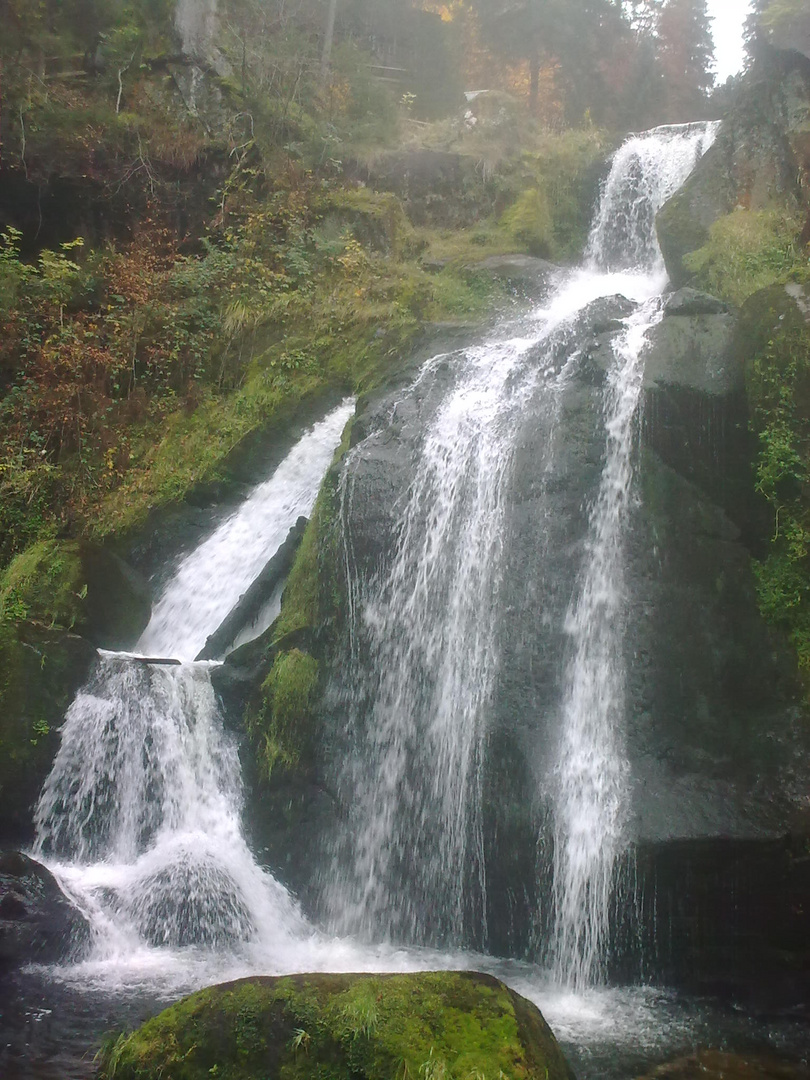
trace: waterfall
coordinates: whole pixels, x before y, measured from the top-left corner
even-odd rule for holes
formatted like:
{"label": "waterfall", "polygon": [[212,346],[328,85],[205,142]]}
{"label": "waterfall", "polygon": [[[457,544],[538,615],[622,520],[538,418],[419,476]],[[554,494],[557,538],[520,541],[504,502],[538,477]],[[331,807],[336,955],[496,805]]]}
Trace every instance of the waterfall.
{"label": "waterfall", "polygon": [[[592,229],[586,266],[562,277],[521,338],[493,341],[441,359],[444,380],[450,372],[450,387],[426,424],[397,521],[394,555],[370,581],[356,579],[351,521],[343,517],[352,615],[350,661],[340,680],[353,689],[346,710],[348,756],[340,781],[350,805],[350,822],[337,851],[328,887],[328,905],[338,926],[369,937],[385,935],[424,944],[485,942],[486,875],[482,833],[482,772],[499,664],[500,586],[509,561],[505,521],[517,432],[531,400],[533,421],[546,431],[547,455],[554,453],[552,434],[569,374],[575,369],[581,343],[580,316],[593,301],[620,293],[640,305],[620,333],[604,393],[605,461],[601,485],[590,514],[591,540],[565,627],[570,643],[553,798],[555,928],[549,952],[560,980],[585,984],[598,976],[606,945],[615,863],[623,845],[627,771],[622,748],[622,537],[632,478],[631,439],[642,379],[644,334],[662,313],[657,297],[667,282],[654,231],[654,214],[687,176],[713,137],[714,125],[693,125],[634,136],[617,152]],[[381,436],[373,432],[352,453],[345,468],[344,492],[354,492],[353,475]],[[410,392],[420,399],[435,373],[436,360],[426,365]]]}
{"label": "waterfall", "polygon": [[60,748],[36,810],[36,853],[47,861],[67,892],[89,920],[93,934],[93,957],[98,961],[126,960],[146,948],[228,950],[263,941],[276,957],[284,945],[308,935],[306,924],[286,889],[256,864],[241,830],[242,788],[236,742],[225,732],[210,677],[211,663],[191,663],[197,651],[269,559],[300,515],[310,513],[321,482],[355,404],[349,398],[305,434],[269,478],[183,562],[161,596],[136,649],[145,656],[179,657],[184,662],[165,666],[145,663],[133,655],[101,652],[90,679],[67,711]]}
{"label": "waterfall", "polygon": [[348,400],[317,424],[294,447],[266,482],[258,486],[237,512],[231,515],[213,535],[186,558],[154,607],[151,619],[136,648],[144,655],[175,657],[192,661],[202,648],[208,635],[218,627],[284,540],[290,527],[300,515],[307,516],[311,512],[319,486],[331,460],[341,433],[354,408],[353,401]]}
{"label": "waterfall", "polygon": [[[554,807],[553,897],[555,917],[550,953],[559,980],[577,987],[589,985],[601,977],[609,941],[610,915],[617,861],[626,841],[624,833],[628,796],[628,771],[623,749],[624,695],[622,546],[633,475],[632,441],[643,376],[643,351],[647,333],[662,316],[661,301],[654,296],[628,319],[624,330],[613,342],[614,362],[608,373],[603,403],[606,449],[599,491],[590,512],[590,535],[579,587],[565,620],[572,647],[565,681]],[[588,246],[590,263],[597,268],[621,266],[649,275],[652,290],[663,268],[654,228],[656,212],[685,180],[716,135],[717,124],[658,129],[627,141],[615,156]]]}
{"label": "waterfall", "polygon": [[[618,864],[627,845],[628,771],[624,748],[624,545],[633,492],[633,438],[642,385],[646,334],[663,313],[660,295],[667,281],[654,233],[655,212],[685,179],[714,136],[714,125],[691,125],[634,136],[616,153],[581,268],[561,272],[546,301],[516,326],[500,328],[481,344],[430,360],[394,406],[347,456],[341,481],[349,621],[347,654],[333,689],[335,784],[346,811],[326,870],[325,905],[335,928],[370,941],[459,948],[486,945],[489,882],[485,838],[485,776],[509,639],[504,594],[527,570],[511,560],[510,517],[519,433],[531,424],[537,449],[529,466],[553,488],[560,421],[568,404],[587,422],[591,402],[601,400],[601,452],[583,522],[588,536],[564,538],[583,561],[565,582],[562,603],[537,612],[539,649],[549,626],[567,645],[553,699],[532,705],[557,725],[544,750],[555,758],[537,800],[550,807],[553,853],[545,870],[553,910],[546,952],[558,983],[579,987],[597,982],[605,971]],[[307,433],[265,483],[178,567],[133,655],[104,653],[66,716],[61,747],[37,807],[37,847],[93,928],[92,958],[112,966],[125,958],[171,955],[188,965],[191,954],[249,957],[248,970],[357,969],[380,959],[314,932],[283,885],[257,865],[241,831],[242,788],[235,742],[224,728],[210,680],[211,664],[192,660],[302,515],[308,514],[354,403],[347,401]],[[406,401],[420,420],[401,467],[401,496],[384,507],[394,535],[371,571],[360,572],[352,521],[357,478],[375,450],[385,449]],[[585,342],[618,311],[624,315],[603,383],[581,377]],[[173,658],[172,667],[143,663],[143,656]],[[542,555],[547,539],[530,537]],[[386,967],[402,954],[387,952]]]}
{"label": "waterfall", "polygon": [[442,404],[425,440],[411,492],[400,523],[396,557],[361,613],[376,683],[361,767],[352,776],[354,811],[353,845],[356,856],[353,880],[339,901],[346,924],[369,935],[398,932],[417,939],[429,919],[442,938],[458,941],[469,888],[468,859],[476,876],[482,868],[478,810],[482,727],[490,692],[496,650],[485,616],[497,602],[503,508],[503,475],[509,463],[509,433],[526,384],[518,374],[530,342],[518,339],[469,351],[467,370]]}

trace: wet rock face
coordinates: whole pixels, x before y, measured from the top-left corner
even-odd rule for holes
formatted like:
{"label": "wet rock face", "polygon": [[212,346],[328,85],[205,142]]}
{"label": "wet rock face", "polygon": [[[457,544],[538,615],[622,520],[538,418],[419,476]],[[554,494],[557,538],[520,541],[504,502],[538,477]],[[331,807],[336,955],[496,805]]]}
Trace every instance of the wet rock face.
{"label": "wet rock face", "polygon": [[85,639],[67,632],[24,622],[13,624],[0,624],[0,668],[3,672],[3,681],[0,685],[0,845],[24,845],[33,841],[33,812],[42,786],[50,771],[60,741],[59,730],[73,696],[86,679],[97,652]]}
{"label": "wet rock face", "polygon": [[[625,548],[626,748],[632,775],[630,836],[662,849],[674,842],[698,843],[710,837],[771,838],[789,831],[808,787],[803,764],[810,749],[802,727],[794,660],[788,644],[764,626],[757,605],[748,543],[756,533],[757,508],[753,499],[753,454],[735,319],[717,299],[686,289],[670,297],[665,316],[650,334],[641,406],[635,496]],[[556,365],[539,381],[515,431],[504,527],[503,576],[496,618],[498,674],[491,707],[483,781],[490,948],[497,952],[527,946],[534,913],[549,906],[542,882],[549,879],[543,864],[566,666],[572,644],[564,626],[587,551],[590,507],[598,489],[606,450],[601,389],[613,356],[613,338],[627,302],[608,299],[585,309],[578,358],[551,404]],[[425,430],[452,381],[460,357],[446,357],[409,393],[401,389],[377,396],[361,418],[356,435],[367,439],[353,469],[347,513],[356,575],[364,585],[374,580],[396,549],[398,512],[406,498]]]}
{"label": "wet rock face", "polygon": [[0,857],[0,968],[31,963],[55,963],[67,959],[82,941],[88,931],[85,921],[63,894],[52,874],[38,862],[18,852],[1,852]]}
{"label": "wet rock face", "polygon": [[642,416],[643,440],[661,460],[724,510],[738,527],[746,544],[755,551],[769,535],[770,523],[767,507],[754,491],[754,461],[758,444],[750,429],[745,386],[745,364],[739,345],[739,323],[720,300],[686,287],[667,298],[664,318],[649,333],[645,365]]}
{"label": "wet rock face", "polygon": [[645,1076],[642,1080],[693,1080],[696,1076],[709,1080],[806,1080],[810,1073],[806,1066],[791,1064],[777,1058],[766,1058],[759,1055],[738,1055],[716,1050],[702,1050],[697,1053],[659,1066]]}
{"label": "wet rock face", "polygon": [[641,461],[639,502],[628,541],[628,622],[625,644],[628,678],[627,743],[632,775],[633,835],[660,843],[674,838],[776,836],[790,828],[806,787],[803,764],[809,741],[802,737],[800,691],[789,646],[765,625],[758,610],[749,555],[738,530],[725,511],[649,450]]}

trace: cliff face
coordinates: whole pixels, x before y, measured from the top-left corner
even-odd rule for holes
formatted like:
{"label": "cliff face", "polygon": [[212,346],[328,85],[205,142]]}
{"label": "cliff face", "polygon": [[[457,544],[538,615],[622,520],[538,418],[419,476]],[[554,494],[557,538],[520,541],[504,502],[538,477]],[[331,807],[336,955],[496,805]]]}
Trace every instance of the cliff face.
{"label": "cliff face", "polygon": [[682,189],[663,208],[657,218],[658,235],[671,280],[676,287],[686,284],[695,274],[684,262],[684,257],[708,243],[711,228],[720,219],[738,210],[753,212],[777,211],[790,215],[806,214],[810,177],[810,64],[801,56],[786,55],[769,72],[756,69],[744,78],[735,102],[724,120],[716,141]]}
{"label": "cliff face", "polygon": [[[810,239],[810,65],[802,46],[806,14],[785,4],[764,17],[772,43],[743,81],[738,97],[724,121],[716,143],[681,191],[662,208],[656,223],[672,279],[711,289],[740,309],[734,349],[745,386],[744,401],[752,437],[753,485],[760,501],[747,541],[757,560],[753,566],[760,609],[771,624],[790,634],[803,673],[810,671],[810,568],[805,541],[810,515],[807,487],[810,416],[806,386],[810,371],[810,310],[806,295],[809,276],[807,244]],[[782,42],[790,51],[774,48]]]}

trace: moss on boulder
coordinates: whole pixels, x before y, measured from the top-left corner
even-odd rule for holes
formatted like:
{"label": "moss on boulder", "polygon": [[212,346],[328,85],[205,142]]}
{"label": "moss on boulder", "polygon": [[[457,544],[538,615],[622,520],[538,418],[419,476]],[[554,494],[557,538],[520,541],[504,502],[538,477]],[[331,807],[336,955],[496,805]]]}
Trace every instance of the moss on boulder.
{"label": "moss on boulder", "polygon": [[149,621],[151,606],[148,584],[119,558],[100,546],[84,541],[47,540],[36,543],[13,560],[0,579],[0,608],[5,617],[28,619],[51,627],[72,630],[86,637],[95,645],[110,648],[121,648],[133,645]]}
{"label": "moss on boulder", "polygon": [[49,772],[59,744],[58,730],[75,692],[85,680],[95,656],[95,649],[83,639],[69,632],[24,621],[11,622],[0,619],[0,845],[18,845],[27,843],[33,838],[32,813],[42,785]]}
{"label": "moss on boulder", "polygon": [[572,1074],[553,1035],[535,1006],[489,975],[450,972],[406,975],[303,975],[245,980],[204,990],[176,1004],[104,1051],[101,1078],[143,1080],[161,1075],[166,1080],[245,1080],[264,1076],[292,1080],[317,1077],[321,1080],[391,1080],[395,1077],[452,1080],[570,1080]]}
{"label": "moss on boulder", "polygon": [[278,764],[293,769],[310,756],[312,739],[312,712],[317,692],[319,667],[318,661],[306,652],[294,649],[277,653],[269,674],[262,684],[263,703],[258,715],[250,724],[250,729],[260,743],[260,754],[268,778]]}

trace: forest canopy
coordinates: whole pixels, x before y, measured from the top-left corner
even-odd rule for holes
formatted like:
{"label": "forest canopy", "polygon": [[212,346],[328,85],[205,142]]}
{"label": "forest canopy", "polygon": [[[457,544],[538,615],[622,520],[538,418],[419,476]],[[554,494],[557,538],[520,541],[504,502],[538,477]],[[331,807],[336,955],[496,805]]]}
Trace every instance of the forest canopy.
{"label": "forest canopy", "polygon": [[176,24],[185,38],[184,45],[215,52],[242,88],[273,97],[291,95],[298,103],[327,87],[332,95],[342,92],[341,79],[348,69],[387,89],[395,98],[409,100],[413,115],[428,120],[457,108],[464,91],[504,90],[524,101],[533,115],[550,125],[579,125],[584,119],[619,130],[693,119],[705,114],[713,80],[713,54],[706,0],[390,0],[203,0],[40,0],[4,0],[0,7],[5,34],[0,45],[6,95],[14,96],[22,77],[41,74],[70,59],[74,70],[87,70],[108,81],[119,107],[143,60],[170,55],[177,47]]}

